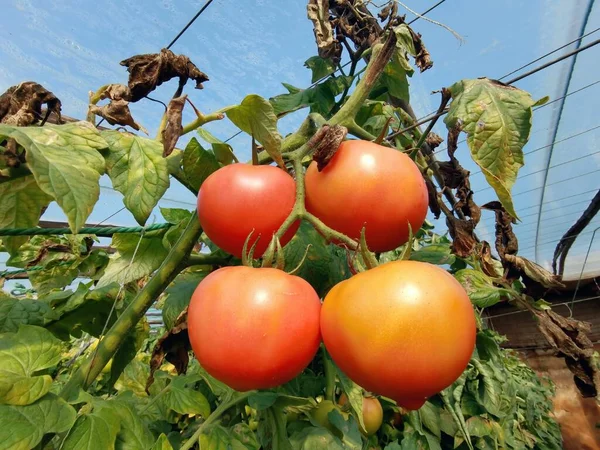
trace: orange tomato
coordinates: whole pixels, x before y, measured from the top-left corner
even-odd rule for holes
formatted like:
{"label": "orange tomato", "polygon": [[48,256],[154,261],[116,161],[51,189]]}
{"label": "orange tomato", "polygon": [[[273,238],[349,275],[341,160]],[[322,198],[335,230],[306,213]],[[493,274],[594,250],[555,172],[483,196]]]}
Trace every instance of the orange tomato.
{"label": "orange tomato", "polygon": [[328,226],[353,238],[358,239],[364,226],[367,244],[370,250],[378,252],[392,250],[408,241],[409,233],[409,223],[414,233],[420,228],[426,217],[428,205],[428,196],[427,189],[419,169],[409,157],[397,150],[366,141],[356,140],[343,141],[331,160],[320,173],[315,162],[311,163],[306,174],[306,206],[308,211],[320,219]]}
{"label": "orange tomato", "polygon": [[[365,428],[361,428],[361,432],[367,436],[371,436],[377,432],[383,423],[383,409],[379,400],[375,397],[363,397],[363,402],[362,411]],[[343,406],[348,402],[346,394],[342,393],[339,399],[339,404]]]}
{"label": "orange tomato", "polygon": [[453,383],[466,368],[475,346],[476,326],[474,310],[464,289],[448,272],[431,264],[413,261],[394,261],[361,273],[336,285],[325,297],[321,314],[321,330],[323,341],[333,360],[351,379],[367,390],[396,400],[399,405],[407,409],[419,409],[428,398]]}
{"label": "orange tomato", "polygon": [[[274,166],[255,166],[247,164],[231,164],[220,169],[210,175],[204,182],[199,191],[197,202],[199,219],[205,233],[217,246],[237,257],[241,257],[244,243],[254,229],[248,244],[248,250],[260,236],[253,256],[258,258],[264,253],[272,237],[292,211],[295,201],[295,181],[288,173]],[[292,225],[280,240],[284,246],[293,237],[299,226],[299,221]]]}
{"label": "orange tomato", "polygon": [[188,334],[193,351],[202,367],[211,375],[236,390],[267,389],[286,383],[299,374],[310,362],[316,354],[321,340],[319,325],[321,302],[313,288],[303,279],[272,268],[253,268],[241,266],[219,268],[202,280],[193,294],[188,311]]}

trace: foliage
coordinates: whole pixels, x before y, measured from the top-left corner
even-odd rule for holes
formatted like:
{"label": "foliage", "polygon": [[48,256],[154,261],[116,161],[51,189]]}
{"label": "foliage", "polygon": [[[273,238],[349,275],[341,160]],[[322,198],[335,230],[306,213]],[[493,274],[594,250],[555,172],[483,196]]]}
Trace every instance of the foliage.
{"label": "foliage", "polygon": [[[171,229],[137,234],[114,234],[108,252],[95,236],[75,234],[85,224],[98,199],[100,177],[106,174],[135,220],[143,226],[174,179],[196,194],[208,175],[237,160],[233,148],[203,128],[204,123],[225,118],[251,137],[257,161],[292,166],[299,185],[312,148],[306,144],[320,124],[341,125],[359,139],[385,138],[390,130],[412,125],[406,110],[395,105],[409,102],[409,78],[414,72],[409,56],[422,72],[433,65],[419,35],[395,15],[380,35],[363,36],[362,32],[375,33],[371,27],[351,26],[336,31],[355,44],[349,73],[336,76],[337,61],[316,55],[305,62],[315,85],[302,89],[283,83],[287,92],[268,99],[253,94],[219,112],[206,115],[194,109],[197,118],[189,125],[177,124],[183,133],[198,132],[183,149],[176,148],[167,156],[163,156],[162,127],[175,118],[166,116],[155,140],[117,129],[99,131],[95,125],[98,101],[109,99],[111,107],[127,108],[128,101],[139,101],[163,82],[178,76],[182,89],[189,77],[200,83],[208,79],[188,58],[165,51],[124,61],[131,73],[128,85],[106,85],[91,96],[88,120],[56,125],[25,120],[17,112],[0,124],[0,228],[34,228],[49,203],[55,201],[65,214],[73,236],[2,236],[2,250],[8,253],[7,265],[26,270],[33,288],[19,296],[0,292],[0,449],[188,449],[198,445],[203,449],[473,449],[561,449],[559,428],[551,417],[553,388],[510,352],[501,348],[502,338],[480,324],[475,351],[465,373],[451,386],[431,399],[418,411],[407,412],[383,396],[384,424],[373,437],[361,436],[363,390],[338,369],[323,351],[296,379],[269,391],[238,393],[211,376],[193,359],[185,370],[180,353],[186,342],[171,346],[149,383],[151,358],[158,339],[143,316],[150,306],[161,308],[166,338],[187,339],[184,322],[188,301],[199,282],[216,268],[241,262],[216,247],[200,229],[194,211],[161,209]],[[480,247],[466,256],[456,252],[456,243],[463,235],[441,236],[426,222],[403,247],[377,255],[317,221],[297,204],[294,211],[305,220],[284,251],[280,266],[307,280],[322,297],[336,284],[369,265],[406,258],[444,266],[463,284],[474,306],[481,310],[502,301],[529,302],[518,275],[503,279],[501,267],[507,263],[493,258]],[[452,99],[446,121],[452,139],[465,131],[471,157],[479,166],[507,212],[516,218],[510,192],[523,162],[523,147],[528,140],[534,103],[528,93],[485,78],[459,81],[447,89]],[[389,138],[386,145],[414,155],[429,183],[434,175],[418,149],[426,137],[416,130]],[[469,184],[450,182],[460,169],[453,150],[441,176],[447,190],[456,189],[462,205],[474,209]],[[328,413],[329,427],[318,425],[311,414],[323,400],[332,400],[343,391],[349,399],[347,409]],[[276,124],[282,115],[309,108],[308,124],[289,136],[281,137]],[[333,32],[325,13],[319,26]],[[340,16],[361,23],[351,10]],[[450,222],[459,221],[452,211],[445,211]],[[119,125],[136,125],[125,108],[127,122]],[[371,63],[360,70],[368,51]],[[382,65],[375,64],[388,49]],[[31,104],[20,105],[27,113]],[[176,326],[179,334],[168,334]]]}

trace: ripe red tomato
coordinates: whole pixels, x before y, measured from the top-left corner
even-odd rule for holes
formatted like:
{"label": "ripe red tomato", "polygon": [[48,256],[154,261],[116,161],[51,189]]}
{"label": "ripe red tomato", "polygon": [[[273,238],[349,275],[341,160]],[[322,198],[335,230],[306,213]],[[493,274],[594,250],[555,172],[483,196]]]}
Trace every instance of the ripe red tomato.
{"label": "ripe red tomato", "polygon": [[310,362],[316,354],[321,340],[319,326],[321,302],[313,288],[303,279],[272,268],[253,268],[242,266],[220,268],[210,274],[200,282],[193,295],[188,309],[188,333],[192,348],[200,364],[211,375],[236,390],[267,389],[286,383],[299,374]]}
{"label": "ripe red tomato", "polygon": [[321,314],[321,331],[324,343],[332,358],[344,373],[365,389],[396,400],[399,405],[407,409],[419,409],[428,398],[453,383],[466,368],[475,346],[476,326],[474,310],[464,289],[449,273],[434,265],[413,261],[394,261],[361,273],[336,285],[325,297]]}
{"label": "ripe red tomato", "polygon": [[[376,433],[383,423],[383,409],[379,400],[375,397],[363,397],[363,405],[362,409],[363,419],[365,426],[364,430],[361,426],[360,430],[365,436],[370,436]],[[346,394],[342,393],[339,399],[339,404],[343,406],[348,402]]]}
{"label": "ripe red tomato", "polygon": [[[207,178],[200,188],[197,201],[199,219],[205,233],[218,247],[238,257],[242,256],[243,245],[250,233],[254,230],[248,245],[248,250],[260,235],[253,257],[260,257],[266,249],[272,237],[292,211],[295,200],[295,182],[289,174],[275,166],[255,166],[247,164],[231,164],[216,171]],[[280,240],[283,246],[293,237],[299,226],[299,222],[293,224]]]}
{"label": "ripe red tomato", "polygon": [[355,239],[359,239],[362,228],[365,227],[366,239],[369,249],[377,252],[393,250],[407,241],[409,236],[409,222],[414,233],[420,228],[426,217],[428,205],[428,195],[426,186],[418,168],[409,157],[397,150],[366,141],[356,140],[343,141],[331,160],[320,173],[315,162],[311,163],[306,174],[306,206],[308,211],[323,221],[326,225]]}

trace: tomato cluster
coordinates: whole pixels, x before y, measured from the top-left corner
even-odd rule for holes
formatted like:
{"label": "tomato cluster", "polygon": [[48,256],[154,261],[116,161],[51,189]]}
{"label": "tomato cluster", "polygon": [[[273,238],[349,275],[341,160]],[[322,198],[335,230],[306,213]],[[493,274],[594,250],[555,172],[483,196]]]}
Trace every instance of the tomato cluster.
{"label": "tomato cluster", "polygon": [[[465,290],[448,272],[430,264],[412,261],[394,261],[358,274],[334,286],[321,302],[314,289],[303,279],[276,269],[239,266],[221,268],[208,275],[195,290],[188,311],[189,336],[194,353],[207,372],[237,390],[266,389],[286,383],[301,373],[315,356],[321,340],[338,367],[364,389],[391,398],[406,409],[417,409],[431,396],[453,383],[466,368],[475,344],[476,323],[473,309]],[[319,171],[314,161],[308,167],[305,178],[307,210],[328,226],[357,240],[364,229],[367,246],[377,252],[392,250],[407,242],[411,229],[416,232],[423,224],[427,211],[427,190],[418,167],[404,153],[366,141],[344,141],[324,169]],[[244,243],[252,231],[249,245],[256,243],[255,258],[263,254],[272,236],[291,213],[296,200],[296,185],[291,175],[276,167],[232,164],[210,175],[203,184],[198,195],[198,215],[205,233],[217,246],[238,257],[242,255]],[[381,426],[381,406],[377,399],[365,398],[363,414],[373,418],[362,432],[370,435]],[[315,414],[327,415],[335,405],[322,402]],[[298,227],[296,222],[281,239],[282,246],[292,238]]]}

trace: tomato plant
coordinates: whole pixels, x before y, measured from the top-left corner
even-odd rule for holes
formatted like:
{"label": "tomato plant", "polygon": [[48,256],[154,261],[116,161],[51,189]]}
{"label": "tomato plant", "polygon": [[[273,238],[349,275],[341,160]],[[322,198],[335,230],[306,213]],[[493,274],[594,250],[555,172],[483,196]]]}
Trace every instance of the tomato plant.
{"label": "tomato plant", "polygon": [[[122,61],[129,73],[128,84],[105,84],[90,95],[86,120],[62,120],[60,99],[36,82],[17,83],[0,96],[0,237],[8,271],[0,273],[0,450],[249,448],[254,450],[329,449],[559,449],[561,434],[552,416],[552,384],[540,378],[512,352],[501,347],[505,339],[489,329],[481,310],[507,300],[534,314],[543,330],[559,333],[580,373],[596,369],[592,348],[571,340],[571,328],[585,329],[572,318],[566,330],[538,296],[547,289],[562,286],[560,280],[518,254],[512,224],[516,216],[511,194],[531,128],[534,101],[528,93],[487,78],[463,80],[441,90],[440,113],[446,113],[448,159],[438,162],[440,137],[420,128],[410,105],[408,77],[433,65],[422,38],[398,13],[398,2],[384,2],[377,16],[362,2],[309,2],[307,10],[319,51],[304,64],[312,71],[313,85],[303,90],[285,83],[288,92],[267,99],[249,94],[238,104],[205,114],[192,105],[193,121],[183,123],[188,102],[187,80],[199,87],[209,79],[189,58],[166,49]],[[100,195],[100,177],[109,179],[138,227],[85,226]],[[177,77],[177,89],[157,127],[155,140],[144,136],[129,107]],[[165,223],[148,223],[168,188],[176,182],[197,196],[197,210],[159,208]],[[465,154],[477,164],[499,200],[479,207],[475,202],[468,174],[457,159]],[[226,119],[246,135],[246,146],[234,148],[206,130],[206,123]],[[496,254],[476,233],[482,208],[494,211],[496,218]],[[52,201],[64,212],[67,228],[43,229],[42,216]],[[311,109],[295,132],[281,136],[278,119],[304,109]],[[426,219],[428,206],[433,217],[446,216],[447,233]],[[348,71],[337,70],[345,48],[351,61]],[[458,134],[467,133],[468,152],[458,148]],[[241,154],[253,155],[249,163],[238,163]]]}
{"label": "tomato plant", "polygon": [[476,324],[473,307],[463,287],[446,271],[430,264],[414,261],[397,261],[384,264],[376,268],[357,275],[335,286],[325,298],[321,318],[321,327],[324,343],[336,364],[351,378],[366,389],[394,399],[402,406],[409,409],[417,409],[423,405],[427,398],[451,385],[466,368],[475,347]]}
{"label": "tomato plant", "polygon": [[[198,196],[198,212],[200,223],[208,237],[219,247],[240,258],[244,244],[251,232],[252,234],[248,242],[248,248],[257,243],[253,254],[260,258],[266,249],[273,235],[291,212],[295,202],[295,184],[293,178],[283,170],[270,166],[255,166],[244,164],[232,164],[219,169],[208,177],[201,186]],[[283,246],[292,238],[299,225],[295,223],[280,239]]]}
{"label": "tomato plant", "polygon": [[365,227],[366,241],[370,250],[378,252],[393,250],[406,242],[409,237],[409,229],[418,230],[425,220],[428,206],[428,193],[419,169],[408,156],[394,149],[382,146],[371,142],[359,140],[349,140],[343,142],[323,171],[319,171],[316,162],[312,162],[306,173],[306,209],[319,218],[328,226],[356,239],[360,237],[362,228]]}
{"label": "tomato plant", "polygon": [[315,355],[321,340],[319,322],[321,303],[314,289],[304,280],[273,268],[252,268],[239,266],[221,268],[204,278],[193,293],[188,312],[188,332],[192,348],[198,360],[208,373],[236,390],[242,391],[272,388],[290,381],[306,368]]}

